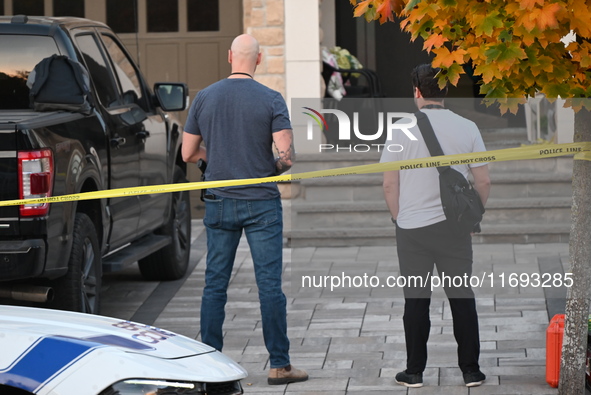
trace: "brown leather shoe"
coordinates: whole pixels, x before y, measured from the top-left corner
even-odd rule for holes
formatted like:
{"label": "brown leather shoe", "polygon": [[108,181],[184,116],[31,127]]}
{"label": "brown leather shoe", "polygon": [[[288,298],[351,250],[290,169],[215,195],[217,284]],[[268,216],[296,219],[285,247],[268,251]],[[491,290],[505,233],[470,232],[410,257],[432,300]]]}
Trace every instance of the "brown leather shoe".
{"label": "brown leather shoe", "polygon": [[281,368],[271,368],[268,375],[268,385],[279,385],[297,382],[300,382],[308,380],[308,374],[303,370],[297,369],[289,364],[287,367]]}

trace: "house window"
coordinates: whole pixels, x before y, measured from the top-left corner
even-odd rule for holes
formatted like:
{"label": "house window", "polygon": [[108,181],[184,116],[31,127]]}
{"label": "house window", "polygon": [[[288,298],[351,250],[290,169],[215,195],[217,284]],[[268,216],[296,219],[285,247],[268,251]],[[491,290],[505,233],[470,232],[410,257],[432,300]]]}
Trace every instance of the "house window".
{"label": "house window", "polygon": [[84,0],[53,0],[53,16],[63,16],[84,17],[85,15]]}
{"label": "house window", "polygon": [[176,32],[179,30],[178,9],[178,0],[170,0],[166,1],[158,0],[147,0],[147,28],[148,32]]}
{"label": "house window", "polygon": [[117,33],[135,33],[138,31],[137,6],[137,0],[107,0],[106,7],[107,5],[107,24]]}
{"label": "house window", "polygon": [[23,14],[26,15],[32,15],[41,16],[45,15],[44,6],[44,0],[13,0],[13,15]]}
{"label": "house window", "polygon": [[187,0],[187,21],[188,31],[219,31],[219,0],[212,1],[210,0]]}

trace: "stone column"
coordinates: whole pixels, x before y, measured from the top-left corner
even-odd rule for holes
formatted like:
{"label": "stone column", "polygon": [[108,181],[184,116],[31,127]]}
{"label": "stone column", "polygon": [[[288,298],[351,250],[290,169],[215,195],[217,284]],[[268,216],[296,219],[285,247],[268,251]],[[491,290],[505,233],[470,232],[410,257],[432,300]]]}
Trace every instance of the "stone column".
{"label": "stone column", "polygon": [[244,14],[244,32],[253,35],[259,42],[262,54],[262,60],[256,72],[256,80],[269,87],[280,92],[285,98],[286,94],[285,73],[285,13],[284,0],[243,0]]}

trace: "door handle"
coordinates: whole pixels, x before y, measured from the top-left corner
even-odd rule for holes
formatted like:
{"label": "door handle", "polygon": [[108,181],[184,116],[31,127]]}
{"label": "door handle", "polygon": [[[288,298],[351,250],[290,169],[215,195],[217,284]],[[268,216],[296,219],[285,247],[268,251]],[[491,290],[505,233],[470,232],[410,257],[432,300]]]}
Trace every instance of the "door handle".
{"label": "door handle", "polygon": [[126,139],[122,137],[115,137],[110,140],[110,144],[112,148],[118,148],[126,143]]}
{"label": "door handle", "polygon": [[150,137],[150,132],[145,130],[144,130],[137,132],[137,136],[140,138],[145,140],[146,138]]}

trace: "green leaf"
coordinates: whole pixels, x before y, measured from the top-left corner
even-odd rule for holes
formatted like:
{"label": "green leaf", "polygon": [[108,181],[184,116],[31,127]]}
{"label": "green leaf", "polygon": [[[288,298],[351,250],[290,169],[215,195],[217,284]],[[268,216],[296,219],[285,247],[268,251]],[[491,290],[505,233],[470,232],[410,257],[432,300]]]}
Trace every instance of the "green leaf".
{"label": "green leaf", "polygon": [[462,66],[458,63],[454,63],[449,67],[440,71],[440,75],[438,75],[439,79],[439,87],[442,88],[446,85],[446,79],[451,85],[457,86],[458,82],[460,78],[460,75],[464,73]]}
{"label": "green leaf", "polygon": [[372,8],[368,8],[364,15],[365,18],[367,22],[370,22],[376,19],[376,11],[375,7],[370,7]]}
{"label": "green leaf", "polygon": [[567,84],[558,84],[554,83],[556,84],[546,84],[544,87],[543,91],[546,95],[546,96],[550,98],[563,97],[563,98],[568,97],[569,92],[569,88]]}
{"label": "green leaf", "polygon": [[480,93],[485,95],[486,98],[507,98],[506,90],[504,86],[500,80],[496,80],[498,81],[488,84],[484,84],[481,86]]}
{"label": "green leaf", "polygon": [[421,0],[411,0],[406,6],[404,9],[404,12],[407,13],[411,11],[414,7],[419,4]]}
{"label": "green leaf", "polygon": [[498,45],[494,46],[493,46],[486,50],[485,53],[486,58],[487,56],[487,61],[490,62],[497,60],[498,57],[502,55],[503,49],[502,47],[505,47],[501,44]]}
{"label": "green leaf", "polygon": [[513,35],[511,30],[503,30],[498,36],[501,41],[506,42],[511,42],[513,39]]}
{"label": "green leaf", "polygon": [[476,34],[479,35],[485,34],[488,36],[492,36],[494,28],[499,28],[503,27],[503,21],[498,17],[499,13],[493,13],[486,16],[479,24],[475,29]]}
{"label": "green leaf", "polygon": [[497,59],[498,61],[523,59],[527,56],[525,51],[516,43],[512,43],[506,46],[504,45],[499,45],[502,49],[501,53]]}
{"label": "green leaf", "polygon": [[444,7],[452,7],[457,6],[457,1],[455,0],[443,0],[442,3]]}

